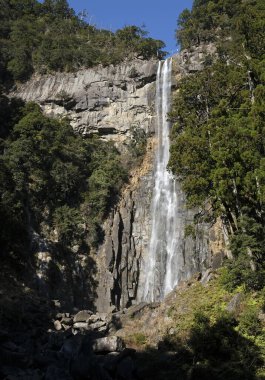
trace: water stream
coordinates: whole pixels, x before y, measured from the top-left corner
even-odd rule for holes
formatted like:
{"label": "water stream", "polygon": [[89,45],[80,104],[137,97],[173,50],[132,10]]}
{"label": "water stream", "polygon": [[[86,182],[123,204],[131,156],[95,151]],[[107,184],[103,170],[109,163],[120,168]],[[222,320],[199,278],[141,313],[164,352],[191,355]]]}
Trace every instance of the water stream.
{"label": "water stream", "polygon": [[156,128],[157,146],[154,174],[155,182],[151,207],[151,218],[152,222],[151,231],[151,236],[148,255],[145,268],[145,281],[143,297],[144,301],[151,302],[160,300],[178,284],[179,263],[183,248],[183,233],[182,200],[178,195],[178,185],[167,169],[169,157],[170,140],[169,136],[170,130],[170,123],[167,116],[170,110],[171,94],[171,81],[172,59],[170,58],[163,62],[159,62],[157,73],[156,88],[156,104],[157,124]]}

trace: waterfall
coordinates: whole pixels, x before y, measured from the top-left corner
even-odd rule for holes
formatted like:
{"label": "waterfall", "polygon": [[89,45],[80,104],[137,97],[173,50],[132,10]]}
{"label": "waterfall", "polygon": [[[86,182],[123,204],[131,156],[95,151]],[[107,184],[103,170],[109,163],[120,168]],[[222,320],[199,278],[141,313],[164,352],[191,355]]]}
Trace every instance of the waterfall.
{"label": "waterfall", "polygon": [[178,185],[171,174],[167,170],[169,155],[170,140],[169,136],[170,130],[170,123],[167,115],[170,110],[171,90],[171,79],[172,59],[170,58],[163,62],[159,62],[157,73],[156,88],[156,107],[157,119],[156,128],[157,146],[154,172],[155,184],[151,206],[151,235],[148,255],[145,267],[145,281],[143,297],[144,301],[156,301],[161,299],[177,285],[178,281],[179,263],[183,248],[183,232],[182,201],[178,195]]}

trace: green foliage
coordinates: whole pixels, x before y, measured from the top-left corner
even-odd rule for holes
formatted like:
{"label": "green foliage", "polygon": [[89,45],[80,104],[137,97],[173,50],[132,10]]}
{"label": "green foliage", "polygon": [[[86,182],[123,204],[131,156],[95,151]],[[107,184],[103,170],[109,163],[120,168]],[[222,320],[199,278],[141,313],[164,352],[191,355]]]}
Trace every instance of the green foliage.
{"label": "green foliage", "polygon": [[55,210],[54,215],[54,226],[58,232],[59,239],[64,245],[68,246],[72,243],[82,241],[82,229],[81,224],[83,220],[79,210],[70,207],[66,205],[59,207]]}
{"label": "green foliage", "polygon": [[262,325],[260,319],[258,318],[259,310],[256,306],[254,306],[246,308],[240,316],[239,321],[239,325],[238,327],[241,332],[246,335],[256,337],[262,333]]}
{"label": "green foliage", "polygon": [[265,285],[265,271],[262,267],[257,269],[258,270],[253,271],[251,267],[249,258],[245,255],[241,254],[240,256],[232,260],[227,261],[225,267],[222,272],[221,281],[223,285],[228,291],[232,291],[238,287],[242,285],[244,286],[246,290],[261,290]]}
{"label": "green foliage", "polygon": [[244,35],[244,40],[248,48],[249,46],[253,53],[264,54],[264,45],[263,41],[264,27],[264,2],[261,0],[249,0],[245,1],[231,0],[207,0],[203,1],[194,1],[192,10],[185,9],[180,15],[178,19],[178,28],[176,32],[176,37],[182,48],[189,48],[193,45],[202,43],[217,42],[231,38],[236,38],[233,31],[238,30]]}
{"label": "green foliage", "polygon": [[[263,369],[265,358],[264,344],[265,340],[264,320],[259,316],[264,300],[264,290],[241,292],[240,300],[233,311],[229,306],[239,291],[231,292],[223,288],[223,272],[225,268],[221,268],[221,278],[218,272],[213,273],[214,277],[205,285],[195,282],[175,292],[174,301],[167,303],[170,317],[172,322],[158,347],[165,351],[175,351],[174,362],[168,362],[168,372],[174,371],[175,378],[199,380],[212,379],[225,380],[229,379],[262,380]],[[174,334],[168,334],[169,328],[174,330]],[[172,377],[167,377],[167,373],[163,373],[165,379]],[[160,375],[159,379],[163,377],[158,369]]]}
{"label": "green foliage", "polygon": [[42,73],[53,71],[73,71],[85,67],[89,67],[99,64],[107,65],[116,64],[126,59],[136,56],[146,59],[153,57],[163,58],[165,54],[162,50],[165,46],[162,41],[149,38],[146,31],[136,26],[126,26],[115,33],[107,30],[100,30],[84,21],[75,14],[74,10],[70,8],[66,0],[46,0],[40,3],[36,0],[1,0],[0,15],[1,20],[0,35],[0,57],[1,79],[4,83],[8,77],[21,81],[27,79],[35,71]]}
{"label": "green foliage", "polygon": [[133,125],[130,129],[131,133],[131,138],[129,146],[129,151],[134,159],[138,159],[143,157],[146,152],[147,140],[147,135],[145,131],[137,125]]}
{"label": "green foliage", "polygon": [[170,168],[180,178],[190,206],[203,207],[211,202],[213,216],[221,216],[230,236],[230,248],[236,260],[233,267],[229,264],[230,274],[227,274],[227,285],[236,286],[244,283],[247,288],[258,289],[263,287],[265,243],[264,239],[265,217],[264,199],[265,189],[265,171],[264,118],[265,110],[264,95],[265,91],[264,50],[265,31],[264,27],[265,9],[263,1],[215,1],[195,1],[191,11],[186,10],[180,15],[178,37],[182,47],[187,48],[195,44],[214,42],[217,49],[216,56],[206,56],[203,71],[182,79],[179,84],[179,89],[173,102],[171,116],[173,123]]}
{"label": "green foliage", "polygon": [[255,370],[261,363],[260,353],[257,347],[252,343],[236,332],[235,328],[236,322],[230,315],[220,316],[218,320],[212,325],[206,315],[200,313],[195,315],[194,326],[191,331],[191,335],[189,341],[189,345],[193,354],[193,360],[196,364],[192,366],[191,375],[191,379],[197,380],[202,379],[236,379],[243,379],[248,380],[256,378],[255,374]]}
{"label": "green foliage", "polygon": [[192,237],[194,240],[196,237],[196,233],[195,226],[191,224],[185,226],[185,230],[184,233],[185,237]]}
{"label": "green foliage", "polygon": [[138,332],[129,336],[128,339],[130,342],[130,344],[135,345],[139,347],[143,346],[147,343],[147,339],[146,335],[140,332]]}
{"label": "green foliage", "polygon": [[1,254],[7,258],[13,256],[19,257],[22,253],[29,254],[30,228],[47,237],[47,226],[55,231],[56,238],[62,247],[69,248],[76,244],[90,243],[95,244],[102,238],[99,226],[110,209],[117,200],[120,188],[127,178],[125,169],[121,165],[119,154],[112,144],[103,142],[98,139],[85,139],[75,134],[67,121],[59,121],[45,117],[37,104],[30,103],[23,107],[18,102],[15,114],[13,104],[3,97],[2,103],[5,107],[6,124],[3,129],[0,162],[0,177],[1,181],[0,190],[1,199],[0,206],[0,219],[3,225],[1,232]]}

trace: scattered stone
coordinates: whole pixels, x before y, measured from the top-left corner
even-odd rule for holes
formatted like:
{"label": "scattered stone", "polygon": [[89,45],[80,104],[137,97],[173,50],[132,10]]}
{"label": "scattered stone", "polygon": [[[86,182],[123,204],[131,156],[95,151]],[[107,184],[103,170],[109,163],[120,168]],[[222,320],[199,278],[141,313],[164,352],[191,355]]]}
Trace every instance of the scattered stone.
{"label": "scattered stone", "polygon": [[90,328],[94,330],[97,329],[98,329],[104,326],[106,327],[106,321],[99,321],[97,322],[96,322],[92,324],[89,325]]}
{"label": "scattered stone", "polygon": [[74,323],[77,322],[88,322],[88,321],[93,313],[89,310],[81,310],[83,311],[79,311],[74,317],[73,321]]}
{"label": "scattered stone", "polygon": [[[141,302],[140,304],[133,306],[128,310],[127,314],[131,317],[133,318],[141,313],[145,308],[150,306],[151,305],[145,302]],[[125,309],[124,310],[125,312]]]}
{"label": "scattered stone", "polygon": [[93,346],[93,350],[95,353],[112,352],[120,352],[124,350],[125,346],[125,344],[121,338],[116,336],[108,336],[110,337],[99,338],[94,341]]}
{"label": "scattered stone", "polygon": [[51,302],[53,303],[54,307],[59,308],[61,308],[61,302],[58,300],[52,300]]}
{"label": "scattered stone", "polygon": [[70,326],[73,324],[73,319],[69,317],[63,317],[61,321],[62,324]]}
{"label": "scattered stone", "polygon": [[63,329],[66,331],[71,329],[72,327],[73,326],[69,325],[62,324]]}
{"label": "scattered stone", "polygon": [[89,319],[89,322],[90,324],[100,321],[100,317],[98,313],[96,314],[92,314]]}
{"label": "scattered stone", "polygon": [[108,328],[108,326],[107,325],[100,327],[98,330],[98,332],[105,332],[103,333],[107,332]]}
{"label": "scattered stone", "polygon": [[231,313],[233,313],[237,311],[240,305],[243,298],[243,294],[241,293],[237,293],[231,300],[227,306],[227,311]]}
{"label": "scattered stone", "polygon": [[168,334],[170,335],[174,335],[176,331],[173,327],[169,329]]}
{"label": "scattered stone", "polygon": [[64,313],[57,313],[56,315],[56,319],[60,320],[64,317]]}
{"label": "scattered stone", "polygon": [[60,321],[59,320],[55,320],[54,323],[54,327],[56,331],[58,331],[62,330],[62,325]]}
{"label": "scattered stone", "polygon": [[86,322],[76,322],[75,324],[74,322],[74,326],[73,324],[74,329],[83,329],[87,330],[90,329],[89,324]]}

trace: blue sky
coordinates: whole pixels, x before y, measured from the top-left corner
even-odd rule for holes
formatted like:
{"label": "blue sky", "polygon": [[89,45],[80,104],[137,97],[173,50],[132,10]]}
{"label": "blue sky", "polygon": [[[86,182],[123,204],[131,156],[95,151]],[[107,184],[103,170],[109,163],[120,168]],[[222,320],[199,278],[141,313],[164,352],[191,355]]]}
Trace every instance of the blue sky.
{"label": "blue sky", "polygon": [[96,26],[115,31],[116,29],[124,27],[126,25],[135,25],[140,26],[145,25],[150,37],[162,40],[166,43],[166,50],[171,54],[177,50],[175,38],[174,37],[178,15],[186,8],[191,8],[193,0],[117,0],[68,0],[70,5],[77,13],[85,9],[88,11],[88,19],[92,24],[96,24]]}

